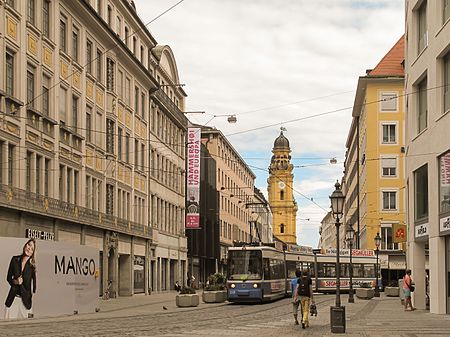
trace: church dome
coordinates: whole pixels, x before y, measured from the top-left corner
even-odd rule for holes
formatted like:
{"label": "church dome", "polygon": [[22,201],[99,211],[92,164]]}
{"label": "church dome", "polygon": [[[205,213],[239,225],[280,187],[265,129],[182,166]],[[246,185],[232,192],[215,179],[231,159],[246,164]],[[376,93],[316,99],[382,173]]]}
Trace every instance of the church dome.
{"label": "church dome", "polygon": [[289,141],[284,135],[282,130],[280,134],[275,140],[274,143],[274,149],[290,149]]}

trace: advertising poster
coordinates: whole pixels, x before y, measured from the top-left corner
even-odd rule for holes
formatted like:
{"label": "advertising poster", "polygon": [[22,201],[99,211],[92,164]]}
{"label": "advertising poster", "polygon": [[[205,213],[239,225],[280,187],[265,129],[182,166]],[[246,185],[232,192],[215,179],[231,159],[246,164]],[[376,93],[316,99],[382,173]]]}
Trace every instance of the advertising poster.
{"label": "advertising poster", "polygon": [[187,167],[188,165],[188,171],[186,176],[187,182],[187,194],[186,228],[191,229],[200,229],[199,199],[200,197],[200,161],[201,143],[200,145],[201,132],[201,128],[188,128]]}
{"label": "advertising poster", "polygon": [[43,317],[94,312],[98,306],[99,282],[99,252],[96,248],[62,242],[36,240],[25,238],[10,238],[0,237],[0,244],[2,248],[2,253],[0,257],[0,272],[4,274],[0,278],[0,320],[7,319],[24,319],[30,317]]}
{"label": "advertising poster", "polygon": [[441,168],[440,166],[441,172],[441,186],[444,187],[450,186],[450,152],[441,157]]}
{"label": "advertising poster", "polygon": [[395,243],[399,243],[406,242],[407,240],[407,229],[406,225],[398,224],[394,224],[392,225],[393,237],[393,242]]}

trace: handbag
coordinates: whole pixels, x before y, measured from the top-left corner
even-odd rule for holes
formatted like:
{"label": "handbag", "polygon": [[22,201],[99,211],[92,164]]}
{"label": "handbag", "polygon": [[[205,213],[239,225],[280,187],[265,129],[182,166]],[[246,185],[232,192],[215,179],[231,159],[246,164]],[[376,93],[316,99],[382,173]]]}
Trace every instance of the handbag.
{"label": "handbag", "polygon": [[414,292],[415,288],[415,286],[413,285],[408,285],[410,291],[413,292]]}

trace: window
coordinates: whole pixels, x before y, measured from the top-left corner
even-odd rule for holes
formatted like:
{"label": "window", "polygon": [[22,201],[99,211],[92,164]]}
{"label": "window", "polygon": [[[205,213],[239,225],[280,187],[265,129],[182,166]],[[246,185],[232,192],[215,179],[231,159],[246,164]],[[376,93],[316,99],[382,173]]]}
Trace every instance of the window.
{"label": "window", "polygon": [[137,87],[135,87],[135,111],[136,115],[139,115],[139,88]]}
{"label": "window", "polygon": [[78,131],[78,117],[79,111],[78,113],[79,107],[79,98],[75,96],[73,96],[72,99],[72,128],[75,133],[79,132]]}
{"label": "window", "polygon": [[397,95],[396,93],[381,93],[380,104],[380,110],[386,112],[393,111],[397,111],[397,104],[398,100]]}
{"label": "window", "polygon": [[42,25],[43,35],[47,37],[48,39],[50,36],[50,0],[44,0],[43,3]]}
{"label": "window", "polygon": [[133,53],[136,57],[137,47],[137,39],[134,35],[133,38],[133,47],[132,45],[133,51]]}
{"label": "window", "polygon": [[103,129],[104,124],[103,122],[103,118],[102,114],[100,110],[97,110],[96,114],[95,125],[95,144],[100,147],[103,148],[104,133],[104,127]]}
{"label": "window", "polygon": [[34,76],[36,69],[28,64],[27,71],[27,104],[29,108],[34,108],[35,92],[35,76]]}
{"label": "window", "polygon": [[120,70],[118,70],[118,94],[119,98],[123,99],[124,98],[123,93],[123,81],[124,77],[123,76],[123,72]]}
{"label": "window", "polygon": [[427,78],[426,78],[420,82],[417,88],[418,92],[418,100],[417,104],[418,108],[417,122],[418,128],[418,133],[422,132],[427,126]]}
{"label": "window", "polygon": [[443,0],[443,22],[445,23],[450,17],[450,0]]}
{"label": "window", "polygon": [[13,0],[6,0],[6,4],[13,8],[15,7],[15,1]]}
{"label": "window", "polygon": [[103,55],[102,51],[98,49],[97,48],[96,60],[97,64],[96,69],[97,73],[97,77],[96,75],[97,80],[101,82],[102,81],[103,65],[102,59]]}
{"label": "window", "polygon": [[141,171],[144,171],[145,169],[144,165],[145,159],[145,145],[143,144],[141,144]]}
{"label": "window", "polygon": [[107,8],[107,22],[110,27],[112,24],[112,10],[111,6],[108,5]]}
{"label": "window", "polygon": [[381,158],[382,176],[385,177],[395,177],[396,175],[396,169],[397,163],[396,158]]}
{"label": "window", "polygon": [[60,50],[61,50],[66,53],[67,51],[67,24],[66,26],[67,19],[62,15],[61,14],[60,25]]}
{"label": "window", "polygon": [[92,42],[89,40],[87,40],[86,45],[86,69],[87,73],[92,74]]}
{"label": "window", "polygon": [[44,194],[45,196],[49,196],[49,183],[50,165],[50,159],[45,159],[44,179]]}
{"label": "window", "polygon": [[135,145],[134,152],[135,164],[134,162],[135,169],[138,169],[139,161],[139,152],[138,154],[139,148],[139,144],[138,140],[135,140]]}
{"label": "window", "polygon": [[89,107],[87,107],[86,112],[86,141],[88,142],[92,142],[92,109]]}
{"label": "window", "polygon": [[280,234],[284,234],[285,230],[285,225],[284,224],[280,224]]}
{"label": "window", "polygon": [[127,76],[125,83],[125,101],[128,106],[130,105],[130,100],[131,92],[130,94],[131,86],[131,81]]}
{"label": "window", "polygon": [[130,135],[128,134],[126,134],[125,141],[125,158],[127,163],[130,163]]}
{"label": "window", "polygon": [[31,192],[31,173],[32,155],[33,155],[32,152],[28,151],[27,150],[26,159],[26,190],[27,192]]}
{"label": "window", "polygon": [[415,221],[423,219],[428,218],[428,172],[427,165],[425,165],[420,168],[414,172],[415,189],[414,194],[415,192]]}
{"label": "window", "polygon": [[60,96],[59,98],[60,102],[59,119],[64,122],[66,122],[66,117],[67,99],[67,89],[66,89],[62,87],[60,89]]}
{"label": "window", "polygon": [[449,51],[444,58],[444,83],[443,87],[444,95],[444,112],[450,110],[450,53]]}
{"label": "window", "polygon": [[27,0],[27,21],[31,23],[33,25],[35,25],[35,0]]}
{"label": "window", "polygon": [[78,28],[74,27],[72,33],[72,56],[73,60],[77,62],[79,61],[78,57],[79,53],[79,32]]}
{"label": "window", "polygon": [[121,36],[122,30],[122,22],[120,17],[118,15],[117,19],[117,23],[116,32],[119,37]]}
{"label": "window", "polygon": [[35,190],[36,194],[41,194],[41,165],[42,157],[38,155],[36,155],[35,170],[35,175],[36,183]]}
{"label": "window", "polygon": [[280,200],[284,200],[284,192],[282,189],[280,192]]}
{"label": "window", "polygon": [[440,180],[439,178],[440,184],[440,213],[445,213],[450,212],[450,152],[447,153],[440,157],[439,161],[440,169]]}
{"label": "window", "polygon": [[428,37],[427,30],[427,17],[426,19],[427,12],[426,7],[427,9],[427,3],[425,0],[421,5],[417,11],[417,16],[418,22],[417,20],[418,34],[418,54],[426,47],[428,43],[427,38]]}
{"label": "window", "polygon": [[114,186],[110,184],[107,184],[106,187],[106,214],[113,215],[114,209]]}
{"label": "window", "polygon": [[382,133],[383,131],[382,139],[382,143],[387,144],[391,144],[396,143],[396,125],[394,124],[383,124],[382,127]]}
{"label": "window", "polygon": [[383,191],[385,192],[382,192],[383,201],[382,199],[383,205],[383,210],[396,210],[397,208],[396,202],[397,192],[393,191]]}
{"label": "window", "polygon": [[129,46],[129,31],[128,27],[125,27],[125,43],[128,48]]}
{"label": "window", "polygon": [[144,53],[144,48],[141,44],[140,51],[140,60],[143,65],[144,63],[144,59],[145,51]]}
{"label": "window", "polygon": [[100,17],[101,15],[102,17],[102,0],[97,0],[97,11]]}
{"label": "window", "polygon": [[114,91],[115,69],[115,65],[113,60],[109,58],[107,58],[107,90],[112,91]]}
{"label": "window", "polygon": [[383,250],[398,250],[399,248],[399,244],[397,243],[393,243],[392,226],[393,225],[382,224],[381,226],[381,230],[380,234],[381,238],[381,244],[380,249]]}
{"label": "window", "polygon": [[67,181],[66,184],[66,193],[67,191],[66,200],[69,204],[70,203],[72,202],[72,181],[71,183],[72,175],[72,169],[68,168],[67,167],[66,174]]}
{"label": "window", "polygon": [[15,175],[14,171],[15,165],[14,161],[15,159],[15,146],[11,144],[8,144],[8,183],[10,187],[14,186],[14,181]]}
{"label": "window", "polygon": [[122,128],[119,127],[118,130],[118,159],[121,160],[122,160],[123,157],[122,152],[122,141],[123,133]]}
{"label": "window", "polygon": [[12,96],[14,96],[14,85],[15,81],[14,70],[14,54],[8,51],[6,53],[6,91],[7,95]]}
{"label": "window", "polygon": [[50,82],[50,78],[48,76],[44,75],[43,74],[42,89],[42,112],[44,116],[49,116],[49,112],[50,108],[49,106],[50,102],[49,95]]}
{"label": "window", "polygon": [[74,204],[78,204],[79,194],[79,172],[75,170],[74,169],[73,181],[74,189],[73,202]]}
{"label": "window", "polygon": [[64,181],[64,177],[65,167],[62,165],[60,165],[59,168],[59,199],[62,201],[64,201],[64,185],[65,185]]}
{"label": "window", "polygon": [[106,123],[107,127],[106,134],[106,151],[109,153],[114,154],[114,138],[115,124],[113,120],[109,119],[107,119]]}
{"label": "window", "polygon": [[141,115],[144,120],[145,118],[145,112],[146,100],[145,95],[143,92],[141,95]]}

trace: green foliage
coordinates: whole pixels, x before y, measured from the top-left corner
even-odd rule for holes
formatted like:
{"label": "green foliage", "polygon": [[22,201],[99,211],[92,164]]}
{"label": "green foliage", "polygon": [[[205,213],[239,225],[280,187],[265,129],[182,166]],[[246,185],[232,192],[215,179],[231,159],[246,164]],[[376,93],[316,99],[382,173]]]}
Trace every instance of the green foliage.
{"label": "green foliage", "polygon": [[216,273],[211,275],[208,277],[208,284],[205,288],[204,290],[209,291],[214,291],[225,290],[226,281],[226,277],[222,274],[220,273]]}
{"label": "green foliage", "polygon": [[391,287],[398,287],[398,281],[396,280],[390,280],[388,286]]}
{"label": "green foliage", "polygon": [[361,282],[359,285],[360,288],[372,288],[372,283],[368,282]]}
{"label": "green foliage", "polygon": [[182,287],[180,291],[180,294],[194,294],[196,293],[195,289],[194,289],[190,287]]}

